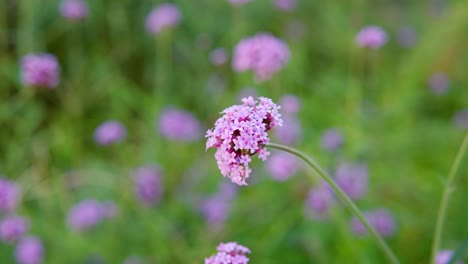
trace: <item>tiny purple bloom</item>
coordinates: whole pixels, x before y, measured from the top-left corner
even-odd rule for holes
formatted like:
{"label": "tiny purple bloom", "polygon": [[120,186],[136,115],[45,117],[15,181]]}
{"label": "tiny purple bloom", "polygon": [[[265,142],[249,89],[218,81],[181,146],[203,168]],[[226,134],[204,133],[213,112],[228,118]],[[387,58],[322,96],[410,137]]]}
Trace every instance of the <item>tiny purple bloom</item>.
{"label": "tiny purple bloom", "polygon": [[149,33],[157,35],[157,34],[161,33],[164,29],[173,27],[177,26],[180,22],[181,18],[181,14],[178,8],[174,4],[170,4],[166,3],[158,6],[152,10],[146,19],[146,28]]}
{"label": "tiny purple bloom", "polygon": [[296,96],[291,94],[287,94],[280,99],[280,103],[279,104],[281,105],[283,113],[286,115],[290,115],[297,114],[299,111],[301,106],[300,99]]}
{"label": "tiny purple bloom", "polygon": [[262,97],[255,100],[251,97],[242,99],[243,105],[235,105],[228,108],[221,112],[224,115],[216,121],[214,129],[208,130],[206,134],[207,141],[206,148],[216,148],[215,157],[222,175],[231,179],[231,181],[239,185],[247,185],[246,180],[249,176],[251,170],[248,165],[248,160],[245,156],[253,156],[257,154],[260,159],[265,160],[269,153],[266,148],[270,140],[267,132],[272,128],[276,126],[282,126],[281,114],[277,111],[281,108],[268,98]]}
{"label": "tiny purple bloom", "polygon": [[80,20],[85,19],[88,13],[88,8],[86,4],[83,0],[65,0],[61,3],[60,8],[60,12],[63,17],[68,19],[71,20]]}
{"label": "tiny purple bloom", "polygon": [[397,35],[397,42],[401,47],[406,48],[410,48],[414,46],[416,44],[417,40],[417,34],[416,30],[412,27],[408,26],[403,26],[398,30]]}
{"label": "tiny purple bloom", "polygon": [[309,191],[308,196],[306,202],[306,210],[309,215],[313,218],[319,220],[323,220],[328,218],[329,211],[331,207],[335,202],[334,193],[332,189],[328,184],[324,182],[320,182],[320,183]]}
{"label": "tiny purple bloom", "polygon": [[436,72],[438,73],[435,73],[429,78],[428,85],[431,90],[434,94],[439,95],[443,94],[447,92],[450,86],[450,81],[446,74],[441,72]]}
{"label": "tiny purple bloom", "polygon": [[94,138],[97,143],[103,145],[108,145],[119,142],[123,141],[125,138],[127,133],[125,127],[119,122],[114,120],[110,120],[103,123],[97,127],[94,134]]}
{"label": "tiny purple bloom", "polygon": [[133,175],[134,185],[135,194],[140,201],[144,204],[150,206],[155,204],[160,198],[162,193],[161,175],[160,171],[158,167],[154,165],[146,165],[148,166],[143,166],[136,169]]}
{"label": "tiny purple bloom", "polygon": [[276,137],[279,142],[286,145],[292,145],[294,144],[301,139],[302,135],[302,128],[299,120],[296,116],[290,115],[285,115],[283,119],[284,121],[283,126],[274,128],[274,132]]}
{"label": "tiny purple bloom", "polygon": [[33,54],[26,55],[22,58],[21,65],[21,80],[24,85],[29,86],[40,87],[44,87],[52,89],[56,87],[59,83],[60,73],[60,67],[57,60],[55,56],[51,54],[39,53]]}
{"label": "tiny purple bloom", "polygon": [[82,201],[71,208],[68,213],[68,217],[67,221],[70,228],[76,231],[84,231],[90,229],[100,223],[103,219],[112,217],[115,215],[116,209],[115,205],[111,204],[110,202],[102,203],[95,200],[90,199]]}
{"label": "tiny purple bloom", "polygon": [[[435,262],[437,264],[448,264],[451,259],[453,256],[453,251],[451,250],[440,250],[437,254]],[[454,263],[457,264],[463,264],[464,262],[462,261],[458,261]]]}
{"label": "tiny purple bloom", "polygon": [[222,48],[217,48],[211,52],[210,57],[212,64],[218,66],[224,65],[227,62],[228,58],[228,54],[226,50]]}
{"label": "tiny purple bloom", "polygon": [[296,0],[275,0],[275,6],[279,9],[285,11],[289,11],[293,10],[296,6]]}
{"label": "tiny purple bloom", "polygon": [[[364,213],[365,218],[374,229],[381,235],[385,237],[393,235],[395,231],[395,221],[392,214],[386,209],[379,209]],[[351,228],[354,233],[359,236],[365,235],[367,232],[364,226],[361,222],[357,217],[353,217],[351,221]]]}
{"label": "tiny purple bloom", "polygon": [[365,27],[358,33],[356,37],[356,41],[359,46],[364,47],[375,49],[377,49],[384,45],[387,41],[388,40],[386,32],[380,27],[376,26],[368,26],[366,27]]}
{"label": "tiny purple bloom", "polygon": [[189,112],[177,109],[173,107],[168,107],[162,111],[159,121],[159,130],[162,136],[168,139],[179,141],[194,141],[198,140],[202,138],[202,127],[199,121]]}
{"label": "tiny purple bloom", "polygon": [[275,152],[266,163],[266,167],[269,174],[272,178],[278,181],[284,181],[288,179],[294,175],[299,169],[300,163],[297,158],[288,153],[282,152]]}
{"label": "tiny purple bloom", "polygon": [[23,218],[16,216],[6,216],[0,223],[0,240],[1,240],[8,243],[12,243],[17,241],[25,235],[29,228],[29,226],[28,221]]}
{"label": "tiny purple bloom", "polygon": [[325,131],[326,132],[322,135],[321,142],[322,146],[325,150],[334,151],[341,147],[343,143],[343,137],[340,131],[336,129],[332,128]]}
{"label": "tiny purple bloom", "polygon": [[15,210],[18,205],[20,200],[21,194],[20,188],[17,185],[17,184],[4,178],[0,177],[0,213],[3,212],[10,212]]}
{"label": "tiny purple bloom", "polygon": [[456,126],[463,129],[467,129],[468,127],[468,108],[461,110],[454,115],[454,121]]}
{"label": "tiny purple bloom", "polygon": [[232,64],[234,70],[238,72],[243,72],[251,69],[255,75],[257,81],[263,81],[271,79],[272,75],[280,70],[288,63],[290,56],[290,51],[288,45],[283,41],[268,33],[259,33],[254,36],[243,39],[236,46],[234,52]]}
{"label": "tiny purple bloom", "polygon": [[250,260],[245,256],[247,253],[251,253],[249,249],[245,247],[234,242],[230,242],[226,243],[222,243],[217,247],[218,253],[205,259],[205,264],[247,264]]}
{"label": "tiny purple bloom", "polygon": [[44,249],[42,243],[38,238],[34,237],[28,237],[19,241],[16,247],[15,254],[16,262],[19,264],[39,264],[43,263]]}
{"label": "tiny purple bloom", "polygon": [[350,164],[343,164],[338,167],[335,175],[336,181],[340,188],[352,199],[359,199],[363,197],[367,192],[368,180],[368,173],[367,166],[362,164],[358,165]]}

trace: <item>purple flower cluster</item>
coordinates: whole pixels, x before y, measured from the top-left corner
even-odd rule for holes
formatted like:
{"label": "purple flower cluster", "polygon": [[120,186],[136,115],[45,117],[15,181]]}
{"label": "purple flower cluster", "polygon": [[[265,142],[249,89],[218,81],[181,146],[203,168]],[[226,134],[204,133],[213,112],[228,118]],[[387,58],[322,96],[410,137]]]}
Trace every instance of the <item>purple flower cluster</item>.
{"label": "purple flower cluster", "polygon": [[231,181],[239,185],[247,185],[246,181],[250,173],[249,164],[253,155],[258,154],[259,159],[266,160],[269,153],[266,148],[270,140],[267,132],[272,128],[276,126],[282,126],[282,121],[281,116],[278,111],[280,107],[274,103],[271,99],[263,97],[259,97],[257,101],[250,97],[242,99],[243,105],[235,105],[228,108],[221,112],[224,115],[215,122],[215,128],[208,130],[206,135],[207,139],[206,148],[217,148],[215,156],[219,168],[223,176],[230,178]]}
{"label": "purple flower cluster", "polygon": [[[381,235],[385,237],[390,236],[395,232],[395,221],[392,215],[389,210],[385,209],[378,209],[364,213],[364,216],[371,226]],[[367,233],[365,227],[358,218],[354,217],[351,221],[351,228],[354,233],[359,236],[365,235]]]}
{"label": "purple flower cluster", "polygon": [[0,177],[0,213],[3,212],[8,213],[14,211],[18,205],[20,200],[21,192],[18,186],[13,182]]}
{"label": "purple flower cluster", "polygon": [[387,34],[381,27],[375,26],[369,26],[365,27],[358,33],[356,37],[356,41],[359,46],[368,48],[377,49],[384,45],[387,41],[388,39]]}
{"label": "purple flower cluster", "polygon": [[154,165],[150,165],[146,166],[143,166],[136,169],[133,175],[135,194],[138,199],[145,205],[151,206],[155,204],[160,198],[162,193],[161,179],[161,175],[160,171],[158,167]]}
{"label": "purple flower cluster", "polygon": [[1,240],[8,243],[12,243],[17,241],[24,236],[27,232],[29,228],[29,225],[27,220],[23,218],[16,216],[8,216],[1,220],[0,225],[0,240]]}
{"label": "purple flower cluster", "polygon": [[159,121],[159,130],[162,136],[166,137],[164,138],[180,141],[194,141],[199,140],[202,136],[202,127],[199,121],[189,112],[177,109],[173,107],[168,107],[162,111]]}
{"label": "purple flower cluster", "polygon": [[324,134],[322,135],[321,142],[322,148],[329,151],[334,151],[340,148],[343,143],[343,138],[342,134],[338,129],[332,128],[327,130],[326,130]]}
{"label": "purple flower cluster", "polygon": [[430,77],[428,81],[428,85],[431,91],[436,95],[441,95],[447,92],[450,86],[450,81],[446,74],[441,72],[436,72],[438,73],[435,73]]}
{"label": "purple flower cluster", "polygon": [[60,67],[57,60],[55,56],[51,54],[39,53],[37,54],[32,54],[26,55],[22,58],[21,65],[21,79],[23,84],[27,86],[43,87],[48,88],[55,88],[59,84],[60,72]]}
{"label": "purple flower cluster", "polygon": [[274,131],[277,139],[280,143],[288,145],[292,145],[296,143],[301,137],[302,132],[302,128],[297,114],[298,114],[301,105],[298,97],[290,94],[283,96],[280,100],[280,104],[284,115],[283,117],[284,125],[280,127],[276,127]]}
{"label": "purple flower cluster", "polygon": [[283,41],[268,33],[259,33],[254,36],[243,39],[235,47],[233,58],[233,69],[236,71],[241,72],[249,70],[253,71],[257,80],[262,81],[270,79],[272,75],[282,69],[287,63],[290,57],[290,51],[288,45]]}
{"label": "purple flower cluster", "polygon": [[331,187],[325,182],[320,182],[317,186],[311,189],[308,194],[306,202],[306,210],[309,215],[313,218],[318,220],[322,220],[328,218],[328,214],[331,207],[335,201],[334,193]]}
{"label": "purple flower cluster", "polygon": [[200,207],[200,211],[208,223],[213,226],[218,227],[222,225],[226,221],[228,217],[231,203],[235,196],[237,192],[235,185],[222,183],[219,190],[217,194],[203,200]]}
{"label": "purple flower cluster", "polygon": [[266,163],[266,168],[270,176],[274,179],[278,181],[284,181],[296,174],[300,167],[300,161],[294,156],[288,153],[284,152],[274,152]]}
{"label": "purple flower cluster", "polygon": [[108,145],[122,141],[125,139],[127,133],[125,127],[119,122],[114,120],[110,120],[103,123],[97,127],[94,134],[94,138],[97,143],[103,145]]}
{"label": "purple flower cluster", "polygon": [[249,262],[249,258],[245,256],[247,253],[251,253],[249,249],[245,247],[234,242],[229,242],[227,243],[222,243],[217,247],[218,253],[205,259],[205,264],[245,264]]}
{"label": "purple flower cluster", "polygon": [[83,231],[88,230],[95,226],[104,220],[104,219],[111,218],[116,214],[116,208],[114,204],[110,202],[105,202],[105,203],[90,199],[80,202],[71,208],[68,213],[68,217],[67,221],[70,228],[76,231]]}
{"label": "purple flower cluster", "polygon": [[38,238],[34,237],[28,237],[19,241],[19,242],[16,248],[15,254],[16,260],[18,264],[42,264],[44,255],[44,250],[42,242]]}
{"label": "purple flower cluster", "polygon": [[147,16],[145,25],[148,32],[152,34],[157,34],[161,33],[164,29],[177,26],[180,22],[181,18],[181,14],[178,8],[173,4],[166,3],[158,6],[152,10],[148,16]]}
{"label": "purple flower cluster", "polygon": [[362,164],[359,165],[349,164],[346,163],[339,166],[335,174],[335,178],[336,182],[343,191],[352,199],[359,199],[363,197],[367,192],[368,180],[368,173],[367,166]]}
{"label": "purple flower cluster", "polygon": [[88,13],[88,8],[86,4],[83,0],[65,0],[61,3],[60,8],[60,12],[63,17],[68,19],[71,20],[80,20],[85,19]]}
{"label": "purple flower cluster", "polygon": [[[449,264],[449,262],[453,256],[454,252],[451,250],[440,250],[437,255],[435,261],[436,264]],[[456,261],[455,264],[462,264],[465,262],[461,261]]]}

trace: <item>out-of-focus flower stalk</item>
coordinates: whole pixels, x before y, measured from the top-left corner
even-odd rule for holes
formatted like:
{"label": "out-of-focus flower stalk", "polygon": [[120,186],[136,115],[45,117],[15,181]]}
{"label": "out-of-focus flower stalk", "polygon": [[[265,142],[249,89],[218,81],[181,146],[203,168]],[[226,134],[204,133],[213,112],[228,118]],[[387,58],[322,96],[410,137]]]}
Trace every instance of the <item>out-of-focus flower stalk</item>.
{"label": "out-of-focus flower stalk", "polygon": [[327,182],[334,191],[337,197],[339,197],[349,209],[363,224],[366,229],[372,236],[376,241],[378,245],[386,255],[390,263],[394,263],[395,264],[399,263],[399,260],[384,240],[378,233],[369,223],[361,212],[351,199],[347,196],[330,176],[313,160],[309,156],[302,152],[293,148],[283,145],[275,143],[269,143],[268,145],[269,147],[284,151],[292,154],[303,160],[306,163],[324,180]]}

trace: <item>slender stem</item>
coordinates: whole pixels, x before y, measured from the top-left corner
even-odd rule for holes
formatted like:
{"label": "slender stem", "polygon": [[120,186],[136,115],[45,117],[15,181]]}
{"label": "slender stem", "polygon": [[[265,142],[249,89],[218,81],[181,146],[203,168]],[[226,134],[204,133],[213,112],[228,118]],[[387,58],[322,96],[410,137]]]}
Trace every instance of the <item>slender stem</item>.
{"label": "slender stem", "polygon": [[320,176],[332,187],[335,193],[345,204],[349,208],[352,213],[354,213],[363,224],[367,230],[374,238],[379,246],[383,251],[388,258],[391,263],[398,264],[399,260],[384,240],[375,230],[368,222],[358,208],[354,203],[341,189],[330,176],[329,177],[326,173],[317,163],[304,153],[300,151],[290,147],[275,143],[271,143],[267,146],[287,152],[296,156],[303,160],[305,162]]}
{"label": "slender stem", "polygon": [[434,234],[434,238],[432,246],[431,263],[436,264],[436,257],[439,247],[443,228],[448,204],[449,196],[453,190],[452,185],[460,164],[466,150],[468,146],[468,133],[466,133],[463,142],[451,167],[445,186],[440,205],[438,212],[437,220],[435,229]]}

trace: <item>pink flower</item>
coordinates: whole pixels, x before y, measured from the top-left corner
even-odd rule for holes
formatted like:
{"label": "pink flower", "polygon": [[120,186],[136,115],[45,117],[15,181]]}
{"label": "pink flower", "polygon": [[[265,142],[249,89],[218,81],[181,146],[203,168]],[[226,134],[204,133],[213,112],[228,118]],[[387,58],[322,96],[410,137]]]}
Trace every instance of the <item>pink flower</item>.
{"label": "pink flower", "polygon": [[275,152],[267,162],[267,170],[272,178],[278,181],[284,181],[288,179],[294,175],[299,169],[300,163],[297,158],[288,153],[282,152]]}
{"label": "pink flower", "polygon": [[125,138],[127,133],[125,128],[120,122],[113,120],[108,120],[97,127],[94,134],[94,138],[97,143],[103,145],[108,145],[119,142],[123,141]]}
{"label": "pink flower", "polygon": [[56,87],[59,83],[60,71],[60,67],[56,58],[54,55],[42,53],[36,54],[30,54],[23,57],[21,63],[21,79],[23,84],[27,86],[44,87],[52,89]]}
{"label": "pink flower", "polygon": [[[451,259],[453,255],[453,251],[451,250],[440,250],[437,254],[435,262],[437,264],[448,264]],[[462,264],[465,262],[461,261],[458,261],[454,263],[457,264]]]}
{"label": "pink flower", "polygon": [[151,206],[155,204],[160,198],[162,194],[161,174],[159,168],[154,165],[148,165],[140,167],[135,170],[133,175],[134,187],[134,191],[136,196],[142,204],[147,206]]}
{"label": "pink flower", "polygon": [[177,7],[173,4],[162,4],[153,9],[147,17],[146,20],[146,28],[149,33],[153,34],[157,34],[161,33],[164,29],[177,26],[180,22],[181,18],[181,14]]}
{"label": "pink flower", "polygon": [[290,56],[290,51],[288,45],[283,41],[267,33],[259,33],[254,36],[246,38],[240,41],[235,48],[233,58],[233,62],[232,66],[235,71],[241,72],[249,70],[253,71],[257,80],[262,81],[270,79],[272,75],[280,70],[288,63]]}
{"label": "pink flower", "polygon": [[205,259],[205,264],[246,264],[250,261],[244,254],[251,253],[249,249],[245,247],[234,242],[229,242],[227,243],[221,243],[217,248],[218,252],[217,254]]}
{"label": "pink flower", "polygon": [[217,148],[215,155],[220,171],[224,176],[230,178],[232,182],[241,185],[247,185],[246,180],[249,176],[250,172],[249,164],[253,155],[257,154],[260,159],[265,160],[269,154],[265,147],[270,141],[267,131],[276,126],[282,126],[282,121],[281,116],[278,111],[280,107],[267,98],[261,97],[255,100],[251,97],[242,99],[243,105],[235,105],[228,108],[221,112],[224,115],[215,122],[215,128],[208,130],[206,135],[207,139],[206,148]]}
{"label": "pink flower", "polygon": [[17,184],[2,177],[0,177],[0,213],[5,212],[10,212],[15,210],[19,203],[21,196],[21,191],[18,185]]}
{"label": "pink flower", "polygon": [[81,0],[65,0],[61,3],[60,8],[60,12],[62,16],[70,20],[81,20],[85,18],[87,16],[88,12],[88,8],[85,2]]}
{"label": "pink flower", "polygon": [[228,58],[228,55],[225,49],[221,48],[217,48],[211,52],[210,57],[212,64],[218,66],[223,65],[227,62]]}
{"label": "pink flower", "polygon": [[15,251],[15,259],[18,264],[39,264],[43,263],[44,253],[44,249],[42,241],[36,237],[27,237],[18,242]]}
{"label": "pink flower", "polygon": [[6,216],[0,223],[0,240],[9,243],[15,242],[21,238],[25,235],[29,228],[29,224],[27,220],[23,218],[16,216]]}
{"label": "pink flower", "polygon": [[375,49],[379,48],[384,45],[387,41],[388,40],[386,32],[381,28],[377,26],[368,26],[366,27],[365,27],[360,31],[356,37],[356,41],[359,46],[364,47]]}
{"label": "pink flower", "polygon": [[236,5],[242,5],[251,1],[252,0],[228,0],[231,4]]}
{"label": "pink flower", "polygon": [[288,11],[293,10],[296,6],[296,0],[275,0],[275,6],[279,9],[284,11]]}

